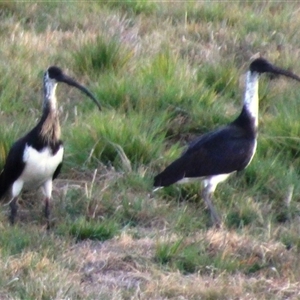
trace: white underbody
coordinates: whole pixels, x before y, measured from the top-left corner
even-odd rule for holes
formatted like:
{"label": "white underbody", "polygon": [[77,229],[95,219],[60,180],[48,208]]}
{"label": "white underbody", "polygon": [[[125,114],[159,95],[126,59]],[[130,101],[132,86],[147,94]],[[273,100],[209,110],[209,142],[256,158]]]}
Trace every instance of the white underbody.
{"label": "white underbody", "polygon": [[188,183],[192,182],[199,181],[199,179],[203,181],[204,188],[206,188],[208,193],[213,193],[217,185],[221,182],[225,181],[233,172],[232,173],[226,174],[222,174],[204,177],[202,177],[190,178],[186,177],[177,182],[177,183],[181,184]]}
{"label": "white underbody", "polygon": [[14,183],[12,187],[12,196],[15,197],[19,195],[22,189],[35,189],[41,186],[43,187],[43,192],[46,197],[49,198],[51,197],[52,189],[52,178],[54,173],[58,166],[63,160],[63,154],[64,150],[62,146],[61,146],[54,156],[50,148],[46,147],[40,152],[30,146],[26,145],[23,156],[23,162],[25,163],[25,167],[21,175]]}
{"label": "white underbody", "polygon": [[[194,178],[189,177],[185,177],[182,179],[176,182],[177,184],[194,183],[192,182],[202,181],[205,189],[206,189],[208,193],[213,193],[218,183],[225,181],[230,175],[234,173],[233,171],[232,173],[226,174],[222,174],[204,177],[192,177]],[[164,187],[162,186],[160,187],[158,187],[153,190],[154,192]]]}

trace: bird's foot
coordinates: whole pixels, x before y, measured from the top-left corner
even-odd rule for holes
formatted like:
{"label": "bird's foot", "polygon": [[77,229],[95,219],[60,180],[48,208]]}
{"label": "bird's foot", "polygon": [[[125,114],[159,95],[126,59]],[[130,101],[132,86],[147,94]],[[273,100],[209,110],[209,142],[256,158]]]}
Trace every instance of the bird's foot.
{"label": "bird's foot", "polygon": [[11,211],[9,218],[10,224],[13,225],[15,224],[15,218],[17,214],[17,199],[15,198],[9,203]]}

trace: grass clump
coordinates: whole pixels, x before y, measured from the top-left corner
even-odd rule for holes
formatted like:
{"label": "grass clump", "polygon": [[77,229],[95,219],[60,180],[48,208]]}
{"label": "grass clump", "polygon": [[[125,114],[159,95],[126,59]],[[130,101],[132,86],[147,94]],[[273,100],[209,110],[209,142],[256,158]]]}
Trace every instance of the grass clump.
{"label": "grass clump", "polygon": [[83,217],[74,221],[70,224],[68,224],[67,228],[61,230],[66,231],[71,235],[75,237],[76,241],[80,241],[88,239],[93,240],[106,241],[104,240],[110,239],[116,235],[119,229],[118,225],[115,221],[111,220],[103,220],[99,221],[93,220],[85,220]]}
{"label": "grass clump", "polygon": [[262,215],[262,204],[254,198],[251,197],[247,199],[242,199],[242,201],[239,199],[233,199],[229,203],[229,205],[232,205],[230,210],[225,218],[225,223],[228,228],[232,228],[234,229],[238,228],[242,228],[246,226],[255,226],[253,225],[259,226],[263,223],[261,213]]}
{"label": "grass clump", "polygon": [[146,199],[142,199],[138,198],[134,199],[126,199],[126,198],[122,200],[121,205],[118,210],[115,214],[116,217],[123,226],[137,227],[138,226],[145,226],[145,227],[149,226],[159,218],[159,215],[157,211],[153,209],[149,209],[148,202],[152,200]]}
{"label": "grass clump", "polygon": [[[218,94],[224,94],[230,99],[236,99],[241,93],[236,92],[238,91],[236,83],[238,79],[237,69],[233,66],[224,66],[219,64],[217,65],[211,65],[204,68],[199,69],[197,75],[197,79],[205,82],[208,87],[213,90]],[[240,99],[237,104],[240,105]]]}
{"label": "grass clump", "polygon": [[180,250],[180,247],[183,241],[184,240],[179,240],[172,243],[158,243],[156,247],[156,249],[155,260],[159,263],[165,265],[171,263],[178,254]]}
{"label": "grass clump", "polygon": [[92,74],[94,78],[98,78],[100,73],[110,70],[117,71],[123,68],[131,57],[132,53],[131,53],[122,46],[122,44],[115,39],[107,40],[103,36],[98,36],[96,39],[83,45],[80,49],[76,51],[73,55],[75,66],[80,73],[85,73]]}
{"label": "grass clump", "polygon": [[270,244],[266,243],[261,247],[261,241],[256,240],[250,241],[247,237],[233,233],[221,233],[213,230],[202,235],[196,234],[189,238],[175,238],[169,241],[159,241],[156,245],[155,253],[154,257],[156,262],[162,266],[165,270],[179,271],[183,274],[200,274],[203,276],[214,276],[221,273],[232,274],[243,274],[247,276],[253,274],[272,274],[272,269],[279,273],[285,272],[285,260],[289,258],[281,243]]}
{"label": "grass clump", "polygon": [[157,8],[157,4],[155,2],[147,0],[140,0],[136,1],[132,0],[125,0],[120,2],[118,1],[111,1],[101,0],[100,3],[104,3],[110,7],[113,8],[118,8],[120,9],[126,13],[132,13],[137,15],[140,14],[144,14],[149,15],[152,13],[154,13]]}
{"label": "grass clump", "polygon": [[[73,128],[71,132],[72,136],[68,145],[69,151],[69,155],[72,155],[72,161],[81,164],[86,164],[90,166],[96,166],[100,160],[107,164],[111,164],[116,168],[125,171],[130,171],[140,164],[146,164],[159,154],[161,145],[159,143],[163,138],[160,126],[161,120],[152,119],[142,115],[132,112],[135,116],[133,121],[129,114],[121,114],[114,112],[109,112],[98,121],[98,117],[93,119],[85,125],[86,129],[84,132],[81,124]],[[147,130],[143,129],[147,126]]]}
{"label": "grass clump", "polygon": [[178,270],[184,274],[198,273],[205,274],[213,274],[217,271],[235,272],[238,267],[238,261],[221,251],[214,253],[209,253],[209,246],[205,240],[195,243],[186,243],[182,238],[174,242],[168,242],[158,243],[156,248],[155,259],[159,264],[165,265],[173,270]]}
{"label": "grass clump", "polygon": [[298,254],[300,251],[300,243],[299,232],[298,228],[289,228],[289,230],[283,229],[281,233],[280,234],[280,238],[281,242],[285,245],[286,249],[290,250],[292,249],[296,251]]}
{"label": "grass clump", "polygon": [[2,233],[0,239],[0,243],[1,251],[2,255],[8,255],[6,256],[19,254],[27,248],[32,245],[36,237],[34,237],[30,235],[20,228],[16,227],[9,231],[7,230]]}
{"label": "grass clump", "polygon": [[0,263],[3,271],[1,275],[0,284],[0,294],[12,297],[16,299],[51,299],[58,298],[63,299],[68,295],[75,299],[77,299],[85,296],[83,294],[75,283],[78,279],[57,262],[52,259],[35,252],[29,252],[15,257],[6,261],[1,259]]}

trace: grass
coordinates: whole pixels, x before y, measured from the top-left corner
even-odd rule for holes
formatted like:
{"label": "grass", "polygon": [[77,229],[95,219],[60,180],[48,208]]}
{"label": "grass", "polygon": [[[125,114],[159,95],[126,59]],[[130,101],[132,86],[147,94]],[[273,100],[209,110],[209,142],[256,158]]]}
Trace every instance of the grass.
{"label": "grass", "polygon": [[214,203],[224,222],[224,228],[216,230],[211,227],[210,216],[202,200],[200,183],[173,186],[154,192],[151,185],[154,176],[181,153],[188,142],[197,136],[233,120],[240,110],[243,93],[244,74],[253,55],[259,53],[275,64],[299,73],[298,50],[299,7],[298,3],[240,1],[228,4],[205,1],[127,1],[106,1],[59,3],[25,3],[0,1],[0,33],[2,40],[0,70],[2,75],[0,81],[0,167],[4,162],[11,144],[35,125],[40,116],[42,101],[42,74],[49,65],[58,65],[96,95],[104,108],[101,112],[81,93],[63,85],[58,86],[57,95],[59,102],[65,157],[62,173],[54,183],[52,210],[52,231],[46,232],[42,196],[36,191],[22,194],[16,227],[8,224],[9,207],[3,202],[0,218],[0,299],[153,299],[297,299],[299,292],[299,227],[300,201],[299,178],[300,174],[298,105],[300,89],[297,82],[283,78],[272,78],[262,75],[260,82],[260,112],[258,147],[255,157],[247,169],[219,185],[214,195]]}

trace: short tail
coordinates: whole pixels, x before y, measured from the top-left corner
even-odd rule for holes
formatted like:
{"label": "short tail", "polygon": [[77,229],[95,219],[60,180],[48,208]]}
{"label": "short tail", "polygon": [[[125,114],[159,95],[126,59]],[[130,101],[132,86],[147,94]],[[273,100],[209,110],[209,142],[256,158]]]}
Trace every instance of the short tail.
{"label": "short tail", "polygon": [[153,186],[156,188],[162,187],[166,187],[171,185],[182,179],[184,177],[184,173],[178,172],[173,172],[172,168],[169,168],[170,166],[165,169],[165,170],[154,177],[154,181]]}
{"label": "short tail", "polygon": [[0,202],[3,199],[8,190],[9,186],[8,187],[5,179],[4,172],[2,171],[0,175]]}

